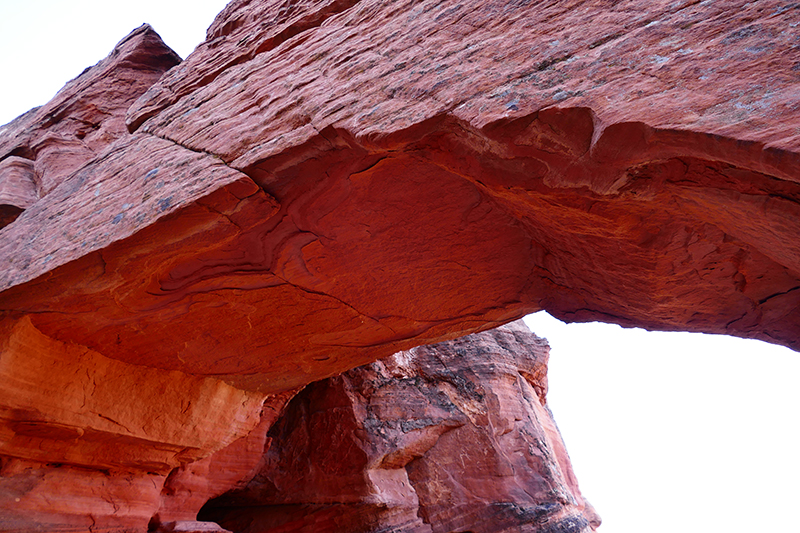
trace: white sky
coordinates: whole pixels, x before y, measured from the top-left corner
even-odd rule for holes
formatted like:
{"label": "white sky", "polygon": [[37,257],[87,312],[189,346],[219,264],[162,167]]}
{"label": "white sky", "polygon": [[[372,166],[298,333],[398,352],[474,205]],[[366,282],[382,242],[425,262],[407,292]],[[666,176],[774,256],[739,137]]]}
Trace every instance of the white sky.
{"label": "white sky", "polygon": [[567,325],[542,312],[526,317],[526,322],[537,335],[546,337],[551,344],[549,405],[561,430],[583,492],[604,520],[600,533],[744,533],[778,531],[800,531],[796,514],[800,499],[800,432],[797,413],[800,406],[800,353],[758,341],[713,335],[653,332],[597,323]]}
{"label": "white sky", "polygon": [[[552,347],[549,403],[564,436],[585,496],[592,502],[604,520],[600,533],[751,533],[755,531],[800,531],[796,514],[800,497],[800,434],[797,411],[800,406],[800,353],[758,342],[706,335],[653,333],[594,323],[566,325],[541,312],[526,319],[536,334],[548,338]],[[107,55],[118,41],[142,23],[149,22],[168,44],[184,58],[204,37],[205,31],[226,1],[142,0],[123,3],[87,0],[0,0],[0,51],[2,79],[0,86],[0,126],[34,106],[44,104],[69,80]]]}
{"label": "white sky", "polygon": [[227,0],[134,0],[125,2],[92,0],[0,0],[0,81],[0,125],[5,124],[31,108],[46,103],[69,80],[77,76],[87,67],[103,59],[123,37],[146,21],[161,35],[165,42],[184,58],[205,38],[205,32],[215,17],[227,4]]}

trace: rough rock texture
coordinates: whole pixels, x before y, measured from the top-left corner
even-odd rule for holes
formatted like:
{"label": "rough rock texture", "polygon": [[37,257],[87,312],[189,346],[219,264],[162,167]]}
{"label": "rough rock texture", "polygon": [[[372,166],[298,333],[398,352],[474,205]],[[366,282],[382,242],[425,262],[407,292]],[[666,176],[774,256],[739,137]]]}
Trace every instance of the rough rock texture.
{"label": "rough rock texture", "polygon": [[[235,0],[218,16],[202,45],[182,63],[147,25],[130,33],[107,58],[72,81],[49,103],[0,128],[0,363],[7,370],[0,384],[3,442],[0,505],[3,527],[30,530],[141,528],[163,507],[162,527],[199,527],[172,506],[166,475],[178,468],[170,482],[193,492],[192,463],[247,435],[259,420],[263,400],[394,353],[490,328],[543,308],[568,321],[606,320],[628,326],[712,332],[759,338],[800,350],[800,85],[800,6],[780,0],[675,1],[359,0]],[[50,367],[78,377],[84,393],[46,395]],[[174,402],[158,424],[159,396],[129,387],[143,380],[166,385]],[[233,477],[207,488],[209,495],[244,482],[253,466],[247,459]],[[116,375],[111,390],[88,385],[100,367]],[[13,351],[33,341],[47,349],[27,362]],[[217,393],[234,426],[214,426]]]}
{"label": "rough rock texture", "polygon": [[36,190],[34,167],[33,162],[27,159],[15,156],[10,156],[0,162],[0,229],[15,220],[19,214],[38,200],[38,194]]}
{"label": "rough rock texture", "polygon": [[[266,396],[237,389],[217,380],[118,361],[81,345],[60,341],[41,333],[27,314],[6,315],[0,325],[0,531],[143,531],[173,493],[187,500],[204,490],[209,494],[194,508],[194,515],[209,497],[222,493],[248,474],[246,459],[226,464],[227,483],[215,493],[213,475],[206,478],[204,487],[173,489],[179,474],[202,458],[219,458],[229,449],[243,451],[241,441],[254,438]],[[12,222],[25,210],[34,217],[46,204],[41,197],[64,203],[65,198],[96,209],[95,216],[106,210],[109,219],[85,225],[85,211],[61,212],[55,227],[51,219],[13,244],[18,251],[55,235],[81,235],[86,243],[117,235],[130,235],[137,230],[131,220],[147,208],[166,215],[181,201],[180,193],[148,199],[137,198],[136,206],[125,204],[126,174],[139,170],[135,163],[119,161],[119,152],[134,143],[141,156],[158,157],[164,173],[155,182],[156,190],[172,180],[182,180],[179,189],[192,191],[191,179],[227,178],[232,182],[243,177],[210,156],[189,151],[166,153],[176,145],[150,136],[142,139],[129,135],[123,121],[127,107],[179,59],[147,25],[129,34],[105,59],[65,86],[53,101],[0,128],[0,227]],[[106,153],[94,162],[108,165],[109,175],[87,183],[79,168],[105,149]],[[11,252],[2,258],[24,268],[25,253]],[[77,169],[78,175],[59,188],[61,180]],[[80,258],[81,250],[65,247],[60,250]],[[60,311],[81,308],[77,299]],[[276,400],[267,398],[263,419]],[[184,521],[174,531],[190,531]],[[117,139],[121,148],[106,150]],[[70,288],[73,297],[80,286]]]}
{"label": "rough rock texture", "polygon": [[128,124],[137,134],[118,140],[2,231],[2,309],[9,315],[31,314],[35,325],[51,337],[84,345],[125,362],[224,378],[235,385],[268,392],[283,391],[414,345],[500,324],[542,307],[567,320],[601,319],[659,329],[685,329],[756,337],[798,348],[800,250],[793,244],[799,221],[798,88],[797,8],[778,2],[619,2],[615,4],[569,1],[523,4],[501,0],[467,4],[398,2],[312,3],[233,2],[213,25],[207,42],[153,86],[128,110]]}
{"label": "rough rock texture", "polygon": [[414,349],[311,385],[298,395],[269,433],[273,440],[260,471],[247,486],[210,503],[202,513],[234,531],[250,533],[295,531],[356,532],[398,531],[444,533],[452,531],[491,533],[510,531],[561,532],[594,531],[600,520],[581,495],[562,441],[546,405],[546,369],[549,347],[520,321],[484,333]]}
{"label": "rough rock texture", "polygon": [[200,460],[183,464],[171,472],[162,489],[161,503],[151,523],[160,525],[165,531],[170,531],[168,524],[187,524],[195,520],[199,511],[211,499],[217,497],[230,490],[243,486],[255,476],[265,451],[269,446],[272,440],[267,433],[289,400],[295,395],[297,391],[288,391],[269,398],[264,404],[259,424],[249,433],[233,442],[224,448]]}
{"label": "rough rock texture", "polygon": [[70,82],[46,105],[32,110],[8,124],[0,127],[0,229],[15,220],[20,213],[57,187],[59,183],[118,139],[126,134],[125,115],[129,106],[168,69],[181,60],[148,25],[144,25],[123,39],[105,59]]}
{"label": "rough rock texture", "polygon": [[239,390],[217,380],[123,363],[104,356],[85,347],[53,340],[38,331],[27,317],[14,324],[4,323],[0,330],[0,500],[0,531],[85,531],[92,526],[97,531],[118,528],[128,531],[144,529],[160,505],[162,486],[171,470],[209,455],[251,432],[258,424],[264,396]]}
{"label": "rough rock texture", "polygon": [[[46,105],[34,109],[8,124],[0,127],[0,160],[10,156],[17,156],[34,161],[36,188],[39,196],[45,196],[78,168],[101,152],[115,140],[126,134],[125,115],[129,106],[166,71],[180,62],[180,58],[162,42],[159,36],[146,24],[132,32],[117,45],[109,56],[71,81]],[[0,183],[4,182],[4,172],[0,169]]]}

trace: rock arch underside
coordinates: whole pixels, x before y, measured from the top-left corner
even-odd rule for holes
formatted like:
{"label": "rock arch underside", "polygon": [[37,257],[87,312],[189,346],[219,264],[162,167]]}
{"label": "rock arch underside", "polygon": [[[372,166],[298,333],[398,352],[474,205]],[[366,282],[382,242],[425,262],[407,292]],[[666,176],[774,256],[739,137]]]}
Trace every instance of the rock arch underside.
{"label": "rock arch underside", "polygon": [[589,532],[600,520],[580,493],[546,401],[547,344],[514,321],[541,308],[566,321],[598,320],[651,329],[709,332],[756,338],[800,350],[800,5],[782,1],[724,1],[316,0],[234,0],[219,15],[196,50],[182,62],[146,24],[125,37],[107,58],[72,80],[51,100],[0,129],[0,531],[238,531]]}

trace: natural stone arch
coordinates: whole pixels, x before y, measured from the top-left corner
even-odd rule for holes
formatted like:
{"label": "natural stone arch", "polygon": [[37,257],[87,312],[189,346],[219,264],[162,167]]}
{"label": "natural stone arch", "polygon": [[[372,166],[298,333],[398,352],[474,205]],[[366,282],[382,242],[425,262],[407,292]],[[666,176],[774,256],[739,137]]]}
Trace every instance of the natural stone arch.
{"label": "natural stone arch", "polygon": [[[797,183],[747,168],[742,161],[759,146],[695,133],[655,130],[639,124],[624,124],[595,133],[596,116],[585,108],[549,108],[535,115],[476,130],[448,116],[367,144],[331,127],[296,148],[238,171],[189,150],[141,133],[111,147],[111,155],[81,170],[82,189],[59,188],[48,196],[58,200],[8,226],[6,285],[54,265],[48,274],[7,289],[3,298],[8,317],[30,314],[34,326],[55,339],[83,344],[124,362],[223,378],[233,384],[266,393],[289,389],[412,346],[488,328],[543,308],[566,320],[602,320],[657,329],[681,329],[754,337],[798,347],[799,256],[792,237],[800,222],[794,198],[800,193]],[[87,202],[109,174],[123,182],[90,226],[97,246],[122,231],[121,239],[58,267],[58,262],[84,252],[85,234],[47,241],[43,236],[28,247],[13,235],[44,232],[42,222],[55,208],[83,218],[75,203]],[[194,174],[194,187],[207,194],[205,174],[218,172],[225,179],[216,191],[195,199],[180,178]],[[644,139],[622,163],[604,159],[629,148],[631,138]],[[127,151],[148,150],[159,158],[130,160]],[[144,227],[148,215],[161,210],[170,213]],[[123,206],[150,197],[130,216]],[[714,153],[732,150],[727,162]],[[145,178],[156,170],[165,180]]]}
{"label": "natural stone arch", "polygon": [[[616,4],[590,25],[573,3],[472,2],[467,9],[449,2],[299,2],[289,12],[270,2],[236,0],[219,16],[201,47],[177,68],[159,76],[177,60],[147,26],[134,31],[108,58],[76,79],[52,103],[9,124],[0,140],[0,160],[23,157],[42,169],[57,160],[44,195],[0,231],[0,323],[5,361],[23,361],[28,354],[59,357],[90,391],[95,377],[115,374],[120,392],[144,369],[191,378],[196,403],[278,394],[402,349],[496,326],[542,308],[570,321],[597,319],[657,329],[681,329],[755,337],[799,349],[800,253],[794,241],[800,225],[796,95],[798,52],[785,28],[796,23],[797,11],[774,2]],[[255,401],[240,402],[239,425],[209,444],[166,424],[148,438],[143,427],[120,429],[113,422],[147,419],[139,411],[110,422],[89,418],[77,390],[45,409],[26,394],[6,391],[5,427],[25,427],[25,439],[47,439],[55,455],[76,458],[70,440],[54,438],[78,435],[73,416],[83,419],[105,454],[112,435],[124,434],[126,445],[165,438],[188,453],[143,463],[112,456],[111,466],[137,469],[145,486],[183,461],[208,454],[256,425]],[[98,109],[106,93],[94,81],[132,74],[124,101],[90,129],[72,120],[74,112]],[[16,458],[30,443],[10,441],[3,453]],[[63,144],[43,142],[52,130],[65,137]],[[22,375],[23,363],[5,368],[9,377]],[[586,2],[589,13],[606,5]]]}

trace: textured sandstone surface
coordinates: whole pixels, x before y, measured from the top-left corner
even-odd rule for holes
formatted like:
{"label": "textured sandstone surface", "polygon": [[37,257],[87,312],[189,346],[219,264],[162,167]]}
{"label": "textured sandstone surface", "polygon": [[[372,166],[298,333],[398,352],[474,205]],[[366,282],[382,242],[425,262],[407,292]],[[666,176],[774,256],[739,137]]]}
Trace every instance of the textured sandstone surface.
{"label": "textured sandstone surface", "polygon": [[307,387],[294,399],[270,431],[271,443],[260,471],[248,485],[209,503],[202,514],[216,520],[229,529],[248,533],[288,531],[363,532],[394,531],[446,533],[455,530],[488,533],[519,531],[593,532],[600,522],[592,507],[582,498],[559,433],[546,406],[546,369],[549,347],[520,321],[493,330],[448,342],[416,348]]}
{"label": "textured sandstone surface", "polygon": [[268,393],[286,390],[412,346],[497,325],[543,307],[567,320],[600,319],[658,329],[684,329],[756,337],[797,348],[800,329],[800,251],[792,239],[799,229],[798,88],[797,8],[778,2],[620,2],[613,4],[572,1],[528,4],[500,1],[472,3],[398,2],[300,2],[289,7],[270,2],[232,2],[210,29],[206,43],[147,90],[126,112],[131,133],[110,145],[2,231],[2,310],[9,315],[31,314],[37,328],[59,340],[79,343],[125,362],[224,378],[235,385]]}
{"label": "textured sandstone surface", "polygon": [[[39,196],[46,195],[71,174],[117,139],[126,134],[125,115],[128,107],[166,71],[180,62],[180,58],[162,42],[159,36],[145,24],[124,38],[106,58],[66,84],[52,100],[43,106],[32,110],[10,123],[0,127],[0,160],[12,155],[34,161],[36,188]],[[0,172],[0,185],[4,180],[4,173]]]}
{"label": "textured sandstone surface", "polygon": [[167,70],[181,60],[149,26],[145,25],[132,32],[119,43],[109,56],[71,81],[46,105],[32,110],[6,125],[0,125],[0,229],[15,220],[21,212],[52,191],[58,184],[117,139],[127,134],[125,116],[128,107]]}
{"label": "textured sandstone surface", "polygon": [[217,380],[117,362],[82,346],[60,342],[43,335],[25,317],[12,326],[4,324],[0,344],[0,523],[1,531],[84,531],[89,527],[144,528],[159,507],[161,489],[170,471],[211,454],[245,436],[258,426],[264,396],[239,390]]}
{"label": "textured sandstone surface", "polygon": [[[242,451],[241,441],[251,438],[274,399],[244,391],[216,379],[121,362],[79,344],[60,341],[41,332],[26,313],[5,313],[0,328],[0,531],[145,531],[183,471],[203,457],[218,457],[229,449]],[[190,180],[227,179],[235,193],[245,194],[253,185],[236,186],[243,176],[209,156],[182,149],[173,143],[149,136],[142,139],[129,135],[124,122],[126,108],[179,59],[148,26],[142,26],[120,42],[109,56],[66,85],[52,101],[0,129],[0,222],[26,228],[24,240],[3,239],[4,259],[26,270],[28,257],[43,242],[60,237],[59,252],[73,258],[137,231],[136,222],[150,212],[166,217],[194,189]],[[49,198],[56,203],[69,201],[107,215],[88,224],[85,210],[62,211],[42,225],[26,225],[26,217],[37,217]],[[125,197],[131,177],[140,171],[153,179],[153,194]],[[227,464],[222,492],[247,475],[247,461],[239,457],[240,463]],[[80,283],[61,294],[73,301],[59,308],[62,314],[79,308]],[[81,168],[88,162],[106,165],[107,174],[81,173]],[[119,154],[135,144],[137,162],[122,161]],[[91,282],[93,266],[75,265]],[[181,190],[165,195],[155,193],[168,184]],[[197,504],[194,514],[215,492],[204,487],[209,495]],[[157,157],[159,165],[154,172],[146,157]],[[190,531],[185,521],[171,529]],[[191,499],[191,490],[182,491],[183,499]],[[212,487],[215,481],[208,475],[205,484]],[[180,241],[179,230],[170,237]]]}
{"label": "textured sandstone surface", "polygon": [[195,520],[199,511],[209,500],[248,483],[256,474],[261,463],[265,449],[269,447],[272,440],[267,433],[283,410],[289,400],[298,392],[294,390],[278,394],[265,400],[258,425],[248,433],[221,449],[195,462],[187,462],[171,471],[162,488],[161,502],[153,521],[164,529],[169,530],[169,524],[188,524]]}
{"label": "textured sandstone surface", "polygon": [[0,161],[0,229],[15,220],[19,214],[38,200],[38,194],[36,190],[35,175],[33,162],[27,159],[16,156],[11,156]]}
{"label": "textured sandstone surface", "polygon": [[[800,30],[800,7],[784,1],[641,1],[555,0],[549,2],[422,0],[233,0],[209,28],[206,40],[183,63],[147,25],[134,30],[102,61],[66,85],[52,101],[0,127],[0,518],[0,528],[21,531],[144,531],[148,525],[174,531],[208,528],[192,516],[205,499],[246,484],[255,470],[272,421],[295,389],[403,350],[498,326],[541,308],[570,321],[601,320],[654,329],[679,329],[756,337],[800,350]],[[409,508],[456,524],[465,512],[428,505],[420,478],[438,476],[433,460],[409,459],[419,453],[442,462],[456,452],[453,434],[481,440],[488,450],[503,450],[506,443],[464,414],[438,413],[434,429],[413,431],[384,469],[343,461],[350,474],[367,471],[379,477],[352,486],[351,523],[381,522],[423,527]],[[342,511],[303,499],[296,512],[326,524]],[[555,488],[556,510],[582,506],[565,469],[566,490]],[[504,396],[496,401],[550,424],[546,411]],[[384,507],[363,499],[372,487],[386,487]],[[519,498],[511,477],[495,487]],[[468,503],[478,492],[444,488]],[[366,419],[350,417],[340,428],[361,427]],[[484,378],[508,382],[511,370]],[[553,451],[561,445],[548,429]]]}

